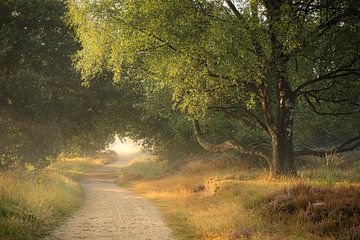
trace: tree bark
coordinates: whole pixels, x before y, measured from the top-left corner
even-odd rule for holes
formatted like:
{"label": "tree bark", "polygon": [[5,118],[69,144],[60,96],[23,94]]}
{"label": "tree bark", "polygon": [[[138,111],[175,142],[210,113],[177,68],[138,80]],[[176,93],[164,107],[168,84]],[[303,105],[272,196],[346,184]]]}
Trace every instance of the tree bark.
{"label": "tree bark", "polygon": [[276,115],[275,128],[271,130],[272,160],[270,170],[270,175],[274,177],[281,175],[296,175],[293,146],[293,124],[295,101],[295,95],[290,86],[286,66],[286,61],[281,61],[276,63],[274,77],[276,83],[277,93],[276,103],[277,107]]}
{"label": "tree bark", "polygon": [[287,176],[291,176],[296,175],[296,171],[294,158],[293,153],[293,145],[292,136],[289,136],[287,130],[284,130],[285,133],[278,136],[273,137],[271,145],[272,149],[272,155],[270,167],[270,177]]}
{"label": "tree bark", "polygon": [[288,79],[287,69],[285,64],[281,64],[275,66],[273,77],[276,83],[277,94],[276,101],[276,112],[274,117],[275,119],[274,124],[267,126],[270,128],[269,133],[271,140],[271,150],[270,173],[271,177],[276,177],[280,175],[296,175],[293,146],[293,122],[295,102],[295,95],[290,86]]}
{"label": "tree bark", "polygon": [[278,37],[279,33],[278,24],[282,21],[281,16],[281,7],[284,1],[280,0],[275,1],[269,0],[265,2],[269,19],[269,35],[272,51],[271,62],[272,82],[276,90],[275,109],[276,107],[273,126],[269,126],[271,129],[270,133],[271,141],[271,155],[270,174],[272,177],[276,177],[280,175],[296,175],[293,146],[293,122],[295,101],[296,95],[291,88],[288,73],[287,66],[289,58],[284,51],[284,47],[281,41]]}

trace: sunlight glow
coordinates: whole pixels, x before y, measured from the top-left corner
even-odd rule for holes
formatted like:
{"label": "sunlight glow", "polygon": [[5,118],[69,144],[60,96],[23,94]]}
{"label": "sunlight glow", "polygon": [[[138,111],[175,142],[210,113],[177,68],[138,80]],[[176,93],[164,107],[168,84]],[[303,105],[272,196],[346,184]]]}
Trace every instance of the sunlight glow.
{"label": "sunlight glow", "polygon": [[109,145],[108,149],[111,150],[115,151],[118,154],[133,154],[137,153],[141,151],[141,146],[140,146],[133,141],[127,138],[121,140],[117,136],[115,140],[113,143]]}

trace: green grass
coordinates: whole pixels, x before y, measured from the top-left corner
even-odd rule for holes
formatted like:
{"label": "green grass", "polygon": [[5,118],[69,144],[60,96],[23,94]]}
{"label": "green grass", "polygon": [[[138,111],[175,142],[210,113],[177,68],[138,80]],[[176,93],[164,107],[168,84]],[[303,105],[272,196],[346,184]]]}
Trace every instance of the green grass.
{"label": "green grass", "polygon": [[85,172],[104,163],[109,159],[98,155],[96,159],[86,158],[64,158],[59,161],[52,164],[47,168],[40,171],[34,171],[31,168],[5,172],[1,172],[0,179],[0,240],[26,240],[41,239],[62,222],[67,217],[77,209],[83,203],[83,192],[76,180]]}

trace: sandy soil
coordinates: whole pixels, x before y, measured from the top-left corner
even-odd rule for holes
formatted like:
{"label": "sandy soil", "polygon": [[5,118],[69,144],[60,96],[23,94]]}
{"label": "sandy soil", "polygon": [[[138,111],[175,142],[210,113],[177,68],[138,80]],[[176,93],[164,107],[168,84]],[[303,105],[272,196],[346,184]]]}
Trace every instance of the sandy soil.
{"label": "sandy soil", "polygon": [[121,165],[127,164],[128,157],[121,157],[121,160],[109,165],[104,166],[93,172],[89,173],[82,179],[81,184],[85,191],[86,197],[85,202],[78,212],[63,225],[51,234],[46,240],[62,240],[83,239],[106,240],[167,240],[172,239],[170,230],[164,223],[157,209],[151,205],[149,201],[138,196],[127,190],[118,187],[113,181],[114,174]]}

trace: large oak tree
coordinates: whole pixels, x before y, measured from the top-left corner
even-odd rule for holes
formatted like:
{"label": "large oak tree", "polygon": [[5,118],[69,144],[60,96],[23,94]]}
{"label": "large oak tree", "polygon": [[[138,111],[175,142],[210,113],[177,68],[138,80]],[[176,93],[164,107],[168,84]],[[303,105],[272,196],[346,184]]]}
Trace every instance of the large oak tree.
{"label": "large oak tree", "polygon": [[[199,144],[209,151],[222,151],[235,149],[245,154],[256,155],[268,161],[271,175],[292,174],[296,172],[294,160],[293,125],[296,104],[301,101],[316,113],[323,115],[344,115],[359,114],[360,36],[360,3],[356,0],[173,0],[106,0],[102,1],[82,0],[70,0],[68,3],[70,23],[75,27],[83,48],[77,55],[77,66],[85,79],[90,79],[105,70],[113,71],[115,79],[121,79],[124,74],[133,75],[135,79],[152,83],[160,89],[166,86],[171,89],[173,105],[193,120],[194,132]],[[245,146],[232,139],[227,140],[220,144],[213,144],[204,139],[201,129],[201,124],[205,116],[212,111],[219,111],[230,118],[245,122],[262,130],[269,136],[268,144],[253,144]],[[353,138],[333,150],[342,151],[358,146],[359,136]]]}

